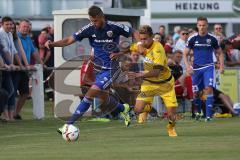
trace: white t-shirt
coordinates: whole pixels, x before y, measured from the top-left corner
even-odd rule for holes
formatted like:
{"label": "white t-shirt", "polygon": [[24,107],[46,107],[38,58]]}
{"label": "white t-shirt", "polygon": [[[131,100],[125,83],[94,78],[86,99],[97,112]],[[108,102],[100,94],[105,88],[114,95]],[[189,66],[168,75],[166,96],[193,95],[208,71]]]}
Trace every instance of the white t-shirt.
{"label": "white t-shirt", "polygon": [[10,32],[7,33],[3,28],[0,28],[0,42],[3,46],[3,51],[5,52],[9,52],[11,55],[13,61],[14,54],[17,54],[17,51],[14,44],[13,39],[12,33]]}

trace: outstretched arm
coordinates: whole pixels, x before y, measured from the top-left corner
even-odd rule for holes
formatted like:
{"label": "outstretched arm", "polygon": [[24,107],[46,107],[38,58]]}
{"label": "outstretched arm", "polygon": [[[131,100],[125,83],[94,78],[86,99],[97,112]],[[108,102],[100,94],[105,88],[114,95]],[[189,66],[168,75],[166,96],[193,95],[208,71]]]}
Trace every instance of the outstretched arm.
{"label": "outstretched arm", "polygon": [[72,36],[68,36],[70,37],[67,37],[61,40],[54,42],[53,42],[49,40],[45,43],[45,48],[46,46],[49,50],[51,47],[62,47],[67,46],[74,43],[76,41]]}
{"label": "outstretched arm", "polygon": [[154,69],[150,71],[133,72],[128,72],[128,77],[129,79],[142,78],[146,78],[157,77],[159,75],[160,71],[160,69]]}

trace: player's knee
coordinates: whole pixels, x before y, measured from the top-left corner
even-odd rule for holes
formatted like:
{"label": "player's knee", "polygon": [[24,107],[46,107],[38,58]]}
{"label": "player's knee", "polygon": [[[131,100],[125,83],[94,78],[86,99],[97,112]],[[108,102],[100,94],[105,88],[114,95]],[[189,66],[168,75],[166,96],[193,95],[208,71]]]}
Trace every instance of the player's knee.
{"label": "player's knee", "polygon": [[143,111],[143,107],[135,107],[134,110],[135,113],[142,113]]}
{"label": "player's knee", "polygon": [[87,103],[92,104],[93,103],[93,99],[92,98],[84,97],[83,100],[86,104]]}
{"label": "player's knee", "polygon": [[209,86],[210,87],[206,87],[205,89],[205,93],[206,95],[213,94],[213,88]]}

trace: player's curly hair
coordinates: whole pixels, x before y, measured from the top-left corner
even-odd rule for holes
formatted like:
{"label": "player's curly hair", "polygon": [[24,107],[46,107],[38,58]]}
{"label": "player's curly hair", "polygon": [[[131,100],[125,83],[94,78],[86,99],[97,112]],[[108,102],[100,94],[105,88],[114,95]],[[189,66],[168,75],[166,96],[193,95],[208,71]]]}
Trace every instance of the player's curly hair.
{"label": "player's curly hair", "polygon": [[148,25],[144,25],[140,26],[139,30],[139,34],[148,34],[149,36],[153,36],[153,32],[151,27]]}
{"label": "player's curly hair", "polygon": [[101,16],[105,15],[103,13],[103,12],[100,7],[96,6],[92,5],[94,6],[91,6],[88,10],[88,15],[92,17]]}

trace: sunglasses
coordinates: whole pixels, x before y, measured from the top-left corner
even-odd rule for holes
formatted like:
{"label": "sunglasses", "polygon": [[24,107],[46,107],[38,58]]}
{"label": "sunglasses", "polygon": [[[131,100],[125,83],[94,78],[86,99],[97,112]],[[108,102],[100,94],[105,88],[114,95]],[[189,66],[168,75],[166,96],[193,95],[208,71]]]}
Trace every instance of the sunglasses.
{"label": "sunglasses", "polygon": [[215,28],[215,30],[221,30],[222,28],[220,26],[219,28]]}
{"label": "sunglasses", "polygon": [[188,35],[190,33],[182,33],[182,35]]}

